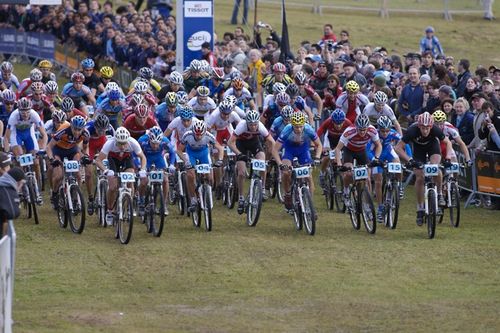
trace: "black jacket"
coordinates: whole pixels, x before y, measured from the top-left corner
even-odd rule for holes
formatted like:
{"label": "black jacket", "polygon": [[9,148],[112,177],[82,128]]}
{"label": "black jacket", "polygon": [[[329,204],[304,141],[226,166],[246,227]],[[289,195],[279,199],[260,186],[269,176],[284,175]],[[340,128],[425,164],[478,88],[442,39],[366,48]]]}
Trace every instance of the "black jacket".
{"label": "black jacket", "polygon": [[13,219],[17,218],[20,214],[20,210],[19,205],[20,202],[17,190],[17,184],[15,180],[7,173],[0,177],[0,198],[3,198],[0,201],[0,212],[1,222],[4,222],[6,220]]}

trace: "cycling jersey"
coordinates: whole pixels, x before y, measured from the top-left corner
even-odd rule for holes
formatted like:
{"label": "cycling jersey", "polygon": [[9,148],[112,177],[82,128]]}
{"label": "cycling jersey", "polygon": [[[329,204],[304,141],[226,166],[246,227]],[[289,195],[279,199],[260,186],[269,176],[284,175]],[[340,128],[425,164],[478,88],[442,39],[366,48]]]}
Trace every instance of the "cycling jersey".
{"label": "cycling jersey", "polygon": [[28,152],[35,150],[36,152],[38,149],[38,144],[37,140],[35,136],[35,128],[43,127],[43,124],[40,117],[34,110],[30,110],[29,116],[27,120],[23,120],[20,115],[19,110],[15,109],[11,114],[8,121],[7,127],[11,131],[9,141],[12,147],[17,145],[24,146]]}
{"label": "cycling jersey", "polygon": [[166,103],[164,102],[157,106],[156,105],[155,113],[155,117],[160,127],[164,132],[166,128],[167,128],[170,122],[176,117],[177,117],[181,109],[182,108],[178,105],[177,105],[174,112],[171,112]]}
{"label": "cycling jersey", "polygon": [[195,134],[191,131],[187,131],[183,136],[181,142],[186,148],[186,152],[190,161],[191,165],[202,164],[210,164],[211,162],[208,149],[210,145],[215,145],[216,139],[211,133],[207,132],[198,140],[195,138]]}
{"label": "cycling jersey", "polygon": [[[457,137],[460,138],[459,130],[450,123],[446,121],[445,121],[443,125],[438,125],[438,126],[443,132],[445,136],[454,141]],[[447,146],[445,142],[441,140],[440,144],[441,154],[443,158],[446,158],[447,154]],[[452,157],[456,157],[455,151],[451,151],[451,155]]]}
{"label": "cycling jersey", "polygon": [[0,103],[0,121],[2,121],[4,126],[4,128],[6,128],[9,118],[11,114],[12,113],[8,113],[6,108],[4,104],[2,103]]}
{"label": "cycling jersey", "polygon": [[92,160],[96,154],[98,154],[107,140],[107,136],[114,136],[115,132],[111,124],[107,128],[104,135],[99,135],[95,127],[95,120],[92,120],[86,124],[86,128],[90,135],[89,142],[89,156]]}
{"label": "cycling jersey", "polygon": [[[91,89],[99,90],[98,89],[98,87],[101,83],[100,78],[94,73],[93,72],[90,76],[86,76],[84,75],[85,79],[83,84]],[[85,73],[81,73],[83,74]]]}
{"label": "cycling jersey", "polygon": [[150,143],[148,134],[144,134],[144,135],[140,137],[138,141],[147,160],[147,168],[150,169],[154,165],[158,169],[166,169],[167,167],[164,156],[168,151],[169,155],[169,164],[171,165],[175,164],[176,158],[176,154],[174,146],[171,144],[169,138],[163,137],[158,149],[153,149]]}
{"label": "cycling jersey", "polygon": [[48,137],[48,141],[50,141],[51,140],[53,135],[60,129],[61,129],[61,126],[65,124],[69,125],[70,124],[66,121],[61,124],[59,124],[59,126],[57,129],[54,127],[53,120],[51,119],[44,124],[44,127]]}
{"label": "cycling jersey", "polygon": [[89,141],[90,135],[88,131],[85,128],[78,137],[75,137],[69,123],[67,123],[62,125],[57,132],[53,135],[53,139],[55,142],[55,146],[60,148],[64,150],[68,150],[73,148],[77,146],[81,141],[85,145],[87,145]]}
{"label": "cycling jersey", "polygon": [[48,72],[50,73],[46,76],[42,76],[42,82],[45,84],[50,81],[52,81],[57,82],[57,78],[55,74],[51,72]]}
{"label": "cycling jersey", "polygon": [[[35,100],[33,94],[31,94],[26,97],[32,102],[32,109],[36,111],[40,116],[43,119],[50,119],[51,114],[50,110],[53,106],[53,105],[48,97],[44,94],[37,100]],[[44,112],[49,113],[45,118],[44,116]],[[49,112],[46,111],[48,110]]]}
{"label": "cycling jersey", "polygon": [[337,108],[341,108],[344,112],[346,114],[346,118],[350,120],[353,124],[356,118],[361,112],[368,103],[369,105],[369,101],[367,97],[360,93],[356,94],[356,99],[352,102],[348,97],[348,92],[343,92],[336,101]]}
{"label": "cycling jersey", "polygon": [[442,130],[436,125],[432,127],[428,136],[427,137],[423,137],[417,123],[413,123],[407,130],[402,139],[406,144],[411,143],[413,144],[413,156],[415,160],[424,163],[427,161],[427,156],[436,155],[441,154],[440,146],[439,142],[445,139],[445,136]]}
{"label": "cycling jersey", "polygon": [[218,108],[208,116],[206,120],[207,128],[213,130],[217,131],[216,138],[218,143],[222,144],[228,141],[233,131],[232,123],[239,123],[242,119],[233,111],[229,114],[229,118],[226,120],[222,119],[220,115],[220,111]]}
{"label": "cycling jersey", "polygon": [[113,126],[113,127],[117,128],[117,122],[118,114],[123,111],[123,110],[126,106],[122,99],[120,100],[118,104],[114,106],[111,105],[110,102],[109,98],[105,98],[98,106],[96,112],[98,114],[103,114],[107,116],[109,118],[110,122]]}
{"label": "cycling jersey", "polygon": [[178,142],[188,130],[190,130],[195,121],[199,121],[197,119],[193,117],[191,120],[190,126],[186,127],[184,125],[181,118],[177,117],[168,125],[167,129],[171,130],[173,134],[174,130],[175,131],[175,135],[171,136],[171,141],[174,142]]}
{"label": "cycling jersey", "polygon": [[107,157],[116,159],[120,161],[127,159],[131,159],[133,153],[137,155],[141,154],[142,152],[141,148],[137,140],[131,137],[128,140],[127,144],[123,146],[117,145],[115,137],[113,137],[106,142],[103,147],[101,151]]}
{"label": "cycling jersey", "polygon": [[397,120],[393,110],[392,109],[389,105],[385,104],[383,108],[380,112],[376,110],[375,105],[374,103],[370,103],[363,109],[363,114],[367,115],[369,118],[371,123],[375,126],[379,118],[384,115],[388,117],[393,123],[394,124]]}
{"label": "cycling jersey", "polygon": [[[268,94],[272,94],[272,88],[274,84],[276,81],[274,74],[273,74],[266,76],[262,81],[262,85],[267,93]],[[285,73],[283,80],[280,82],[282,83],[286,86],[287,86],[294,81],[286,74]]]}
{"label": "cycling jersey", "polygon": [[370,125],[367,130],[362,137],[355,126],[350,126],[345,130],[340,138],[340,142],[342,142],[347,149],[356,152],[360,152],[365,151],[366,146],[369,141],[373,141],[375,142],[379,141],[378,133],[374,126]]}
{"label": "cycling jersey", "polygon": [[302,165],[306,164],[310,164],[312,161],[309,149],[311,141],[315,141],[318,137],[315,131],[309,124],[306,124],[300,134],[295,133],[294,128],[291,124],[287,124],[284,128],[279,137],[277,141],[283,145],[284,151],[282,159],[291,161],[295,158],[298,158],[298,162]]}
{"label": "cycling jersey", "polygon": [[15,90],[19,90],[19,88],[20,84],[18,79],[17,76],[12,73],[11,72],[9,79],[4,79],[3,76],[4,75],[0,76],[0,83],[6,84],[5,85],[6,88],[14,91],[13,86],[17,89]]}
{"label": "cycling jersey", "polygon": [[261,116],[265,118],[265,124],[264,124],[266,128],[270,128],[275,119],[281,115],[281,112],[277,104],[271,104],[267,109],[266,108]]}
{"label": "cycling jersey", "polygon": [[302,90],[299,97],[306,98],[308,98],[306,97],[312,98],[316,95],[317,95],[316,91],[308,84],[305,84],[303,87],[303,92]]}
{"label": "cycling jersey", "polygon": [[[98,105],[108,97],[108,91],[105,91],[99,95],[96,100],[96,105]],[[120,95],[120,100],[123,101],[125,100],[125,96],[126,97],[121,88],[119,89]]]}
{"label": "cycling jersey", "polygon": [[80,106],[84,103],[82,98],[86,97],[91,94],[91,92],[90,88],[84,85],[83,84],[81,90],[76,90],[71,82],[64,85],[61,95],[63,97],[69,97],[73,99],[75,103],[75,105]]}
{"label": "cycling jersey", "polygon": [[130,133],[131,136],[135,139],[137,139],[144,134],[145,134],[146,130],[158,125],[156,121],[153,117],[148,116],[145,123],[142,125],[138,124],[137,120],[137,116],[135,114],[131,114],[125,121],[123,125]]}
{"label": "cycling jersey", "polygon": [[278,116],[273,122],[270,129],[270,132],[274,139],[277,139],[280,135],[280,134],[286,125],[287,125],[282,117],[283,116]]}
{"label": "cycling jersey", "polygon": [[235,104],[244,110],[251,100],[253,100],[252,94],[250,92],[247,88],[243,87],[240,96],[236,96],[234,89],[232,87],[225,91],[224,94],[224,98],[231,95],[235,96],[237,101]]}
{"label": "cycling jersey", "polygon": [[353,124],[347,119],[343,122],[341,128],[337,129],[333,121],[330,117],[323,122],[320,126],[317,131],[318,136],[321,138],[326,134],[325,143],[325,148],[328,139],[328,147],[333,150],[337,145],[343,132],[349,127]]}
{"label": "cycling jersey", "polygon": [[239,122],[234,131],[234,135],[236,136],[237,140],[249,140],[260,137],[265,139],[266,138],[270,135],[269,132],[261,122],[258,123],[258,127],[256,131],[255,132],[251,131],[250,130],[247,125],[246,120],[243,120]]}
{"label": "cycling jersey", "polygon": [[195,115],[196,116],[201,119],[205,118],[209,112],[213,111],[217,106],[211,97],[207,97],[207,102],[203,105],[199,104],[198,101],[198,97],[193,97],[192,99],[188,101],[187,105],[191,107],[192,107],[193,110]]}
{"label": "cycling jersey", "polygon": [[208,78],[201,81],[200,85],[208,87],[210,92],[209,97],[210,97],[216,102],[220,101],[223,97],[224,91],[224,86],[221,82],[216,87],[212,79]]}

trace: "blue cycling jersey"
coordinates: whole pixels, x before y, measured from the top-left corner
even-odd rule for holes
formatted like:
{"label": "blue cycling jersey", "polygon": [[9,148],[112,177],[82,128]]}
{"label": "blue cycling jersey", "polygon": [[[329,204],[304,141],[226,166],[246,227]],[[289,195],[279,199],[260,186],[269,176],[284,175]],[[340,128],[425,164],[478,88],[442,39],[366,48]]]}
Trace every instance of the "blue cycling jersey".
{"label": "blue cycling jersey", "polygon": [[303,97],[299,96],[297,96],[294,101],[294,104],[296,108],[302,111],[305,109],[306,103],[305,99]]}
{"label": "blue cycling jersey", "polygon": [[280,116],[274,120],[271,126],[270,130],[274,139],[278,138],[286,125],[282,117],[283,116]]}
{"label": "blue cycling jersey", "polygon": [[[96,130],[95,125],[95,120],[91,120],[86,124],[86,128],[90,135],[90,138],[97,138],[99,137]],[[114,136],[115,132],[112,126],[110,125],[109,125],[107,131],[106,129],[105,135],[107,135]]]}
{"label": "blue cycling jersey", "polygon": [[209,78],[202,80],[200,84],[201,85],[208,87],[210,91],[209,97],[213,98],[223,93],[224,89],[224,85],[222,83],[217,86],[216,87],[213,83],[213,80]]}
{"label": "blue cycling jersey", "polygon": [[164,102],[162,103],[156,107],[155,112],[155,116],[158,123],[163,131],[165,131],[168,126],[173,119],[179,115],[181,108],[178,104],[176,107],[176,111],[173,113],[169,112],[167,104]]}
{"label": "blue cycling jersey", "polygon": [[310,125],[306,123],[303,130],[300,134],[295,133],[291,124],[286,125],[282,131],[278,139],[278,142],[281,142],[284,146],[288,145],[295,146],[301,146],[305,148],[309,149],[310,143],[311,141],[315,141],[318,137],[314,129]]}
{"label": "blue cycling jersey", "polygon": [[168,138],[164,137],[163,138],[158,149],[153,149],[150,143],[148,134],[145,134],[140,137],[138,141],[145,155],[148,162],[147,164],[149,168],[152,164],[156,164],[156,167],[163,168],[159,163],[153,163],[163,159],[164,153],[169,152],[169,164],[174,164],[176,160],[176,152],[174,147]]}
{"label": "blue cycling jersey", "polygon": [[115,106],[111,106],[109,98],[105,98],[98,106],[97,108],[97,112],[105,114],[110,120],[111,121],[116,120],[119,113],[123,111],[124,107],[124,103],[119,103],[119,104]]}
{"label": "blue cycling jersey", "polygon": [[0,121],[2,121],[4,125],[4,128],[6,128],[8,122],[9,116],[10,118],[10,113],[8,113],[5,107],[5,105],[0,103]]}
{"label": "blue cycling jersey", "polygon": [[76,90],[73,86],[73,83],[69,83],[65,84],[62,91],[62,96],[66,97],[77,98],[82,98],[89,94],[90,94],[90,88],[84,85],[82,87],[80,90]]}
{"label": "blue cycling jersey", "polygon": [[16,89],[16,90],[18,89],[20,84],[18,78],[13,74],[11,74],[9,79],[8,80],[4,80],[0,75],[0,83],[4,83],[7,89],[9,89],[13,90],[12,87],[13,85]]}

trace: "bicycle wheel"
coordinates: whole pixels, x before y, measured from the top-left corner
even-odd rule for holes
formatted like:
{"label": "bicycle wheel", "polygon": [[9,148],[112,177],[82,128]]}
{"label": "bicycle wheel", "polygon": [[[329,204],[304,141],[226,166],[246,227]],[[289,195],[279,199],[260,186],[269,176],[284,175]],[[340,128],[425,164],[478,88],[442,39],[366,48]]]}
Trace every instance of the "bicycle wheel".
{"label": "bicycle wheel", "polygon": [[201,208],[199,202],[195,211],[190,213],[191,215],[192,220],[194,227],[199,228],[201,223]]}
{"label": "bicycle wheel", "polygon": [[168,182],[169,182],[168,201],[169,205],[174,205],[176,204],[178,199],[177,192],[177,179],[174,175],[170,174],[169,175]]}
{"label": "bicycle wheel", "polygon": [[357,192],[356,187],[353,186],[350,191],[349,194],[349,202],[350,203],[346,204],[346,208],[349,214],[350,220],[352,225],[355,230],[359,230],[360,228],[360,217],[358,203],[358,196]]}
{"label": "bicycle wheel", "polygon": [[429,239],[433,239],[435,235],[436,221],[436,212],[437,212],[435,192],[431,190],[428,193],[428,200],[429,212],[425,217],[425,221],[427,225],[428,237]]}
{"label": "bicycle wheel", "polygon": [[205,224],[205,228],[208,233],[212,230],[212,207],[211,188],[208,184],[204,184],[202,187],[202,193],[201,197],[203,201],[203,212]]}
{"label": "bicycle wheel", "polygon": [[303,223],[305,227],[306,232],[310,235],[315,235],[315,230],[316,222],[315,211],[312,200],[310,192],[308,188],[304,186],[301,190],[301,192],[303,203]]}
{"label": "bicycle wheel", "polygon": [[[185,173],[181,173],[181,180],[179,184],[177,185],[182,188],[182,192],[179,187],[178,193],[178,197],[177,204],[180,216],[181,215],[183,215],[187,213],[187,203],[186,196],[187,198],[186,191],[187,191]],[[180,194],[183,193],[182,195]]]}
{"label": "bicycle wheel", "polygon": [[275,162],[273,162],[275,161],[269,162],[269,167],[268,171],[266,175],[266,182],[267,186],[265,187],[269,187],[269,193],[271,198],[275,198],[278,192],[277,187],[278,182],[277,175],[275,171],[277,167]]}
{"label": "bicycle wheel", "polygon": [[229,209],[233,209],[237,200],[238,195],[237,178],[236,171],[233,165],[230,170],[229,177],[229,181],[227,191],[227,202],[226,204]]}
{"label": "bicycle wheel", "polygon": [[327,207],[327,209],[332,210],[333,210],[335,203],[335,193],[334,191],[332,175],[330,170],[326,170],[328,171],[325,173],[324,182],[325,186],[323,189],[324,194]]}
{"label": "bicycle wheel", "polygon": [[154,185],[152,192],[152,197],[149,198],[150,202],[146,207],[148,207],[149,211],[147,215],[149,216],[149,221],[150,229],[152,233],[155,237],[160,237],[164,226],[165,213],[164,198],[162,188],[158,185]]}
{"label": "bicycle wheel", "polygon": [[292,192],[292,204],[294,208],[293,211],[293,216],[295,228],[298,231],[302,230],[303,224],[303,216],[300,203],[299,194],[298,190],[296,186],[294,186]]}
{"label": "bicycle wheel", "polygon": [[344,189],[343,177],[339,174],[335,172],[333,175],[334,187],[333,185],[335,201],[335,205],[337,212],[341,213],[345,213],[346,209],[346,207],[343,198],[343,187]]}
{"label": "bicycle wheel", "polygon": [[[82,192],[77,184],[70,185],[69,198],[67,198],[68,206],[68,219],[70,227],[73,233],[77,233],[79,234],[83,232],[85,225],[85,213],[86,211],[84,198]],[[70,209],[69,203],[70,201],[72,205],[72,209]]]}
{"label": "bicycle wheel", "polygon": [[459,226],[460,220],[460,199],[458,187],[455,183],[451,183],[450,193],[451,197],[451,205],[449,206],[450,222],[452,226],[456,228]]}
{"label": "bicycle wheel", "polygon": [[376,219],[375,210],[372,198],[368,188],[365,186],[361,189],[359,206],[362,218],[366,229],[369,234],[374,234],[376,230],[376,223],[377,225]]}
{"label": "bicycle wheel", "polygon": [[100,226],[106,228],[107,226],[105,219],[107,211],[107,195],[108,187],[107,180],[104,180],[100,182],[98,192],[99,190],[98,201],[96,202],[97,206],[98,222]]}
{"label": "bicycle wheel", "polygon": [[248,198],[247,224],[249,226],[254,227],[258,222],[262,205],[262,183],[260,179],[254,179],[253,181],[252,196]]}
{"label": "bicycle wheel", "polygon": [[276,168],[277,176],[276,175],[277,183],[277,196],[279,203],[284,204],[284,194],[285,192],[283,186],[281,175],[279,168]]}
{"label": "bicycle wheel", "polygon": [[36,188],[35,182],[35,178],[30,177],[27,184],[28,188],[29,198],[29,205],[31,206],[32,216],[34,218],[35,224],[39,224],[39,220],[36,202],[36,192],[35,188]]}
{"label": "bicycle wheel", "polygon": [[65,193],[63,187],[64,186],[61,186],[58,194],[57,211],[58,221],[61,228],[66,228],[68,224],[68,215],[67,206],[65,198]]}
{"label": "bicycle wheel", "polygon": [[385,226],[391,229],[395,229],[398,221],[399,205],[399,196],[398,187],[397,183],[393,183],[396,185],[387,184],[384,198],[385,198]]}
{"label": "bicycle wheel", "polygon": [[118,219],[118,234],[121,244],[128,244],[130,240],[132,235],[133,225],[133,205],[131,195],[125,192],[122,197],[121,208],[122,217]]}

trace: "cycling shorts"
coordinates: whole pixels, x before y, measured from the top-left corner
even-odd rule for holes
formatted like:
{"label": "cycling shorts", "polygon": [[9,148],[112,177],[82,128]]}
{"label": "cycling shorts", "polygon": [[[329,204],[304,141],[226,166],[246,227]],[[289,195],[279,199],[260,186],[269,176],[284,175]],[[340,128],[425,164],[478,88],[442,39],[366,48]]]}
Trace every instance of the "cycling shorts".
{"label": "cycling shorts", "polygon": [[224,141],[228,142],[231,135],[228,129],[226,128],[222,130],[217,130],[216,139],[219,144],[224,144]]}
{"label": "cycling shorts", "polygon": [[297,158],[300,165],[312,164],[312,160],[311,155],[309,149],[309,145],[292,145],[286,144],[282,147],[284,147],[284,152],[282,158],[282,160],[286,160],[293,161],[294,158]]}
{"label": "cycling shorts", "polygon": [[68,149],[64,149],[57,146],[52,147],[52,153],[54,157],[59,157],[59,158],[62,162],[65,158],[69,160],[74,160],[76,155],[79,153],[79,147],[77,146]]}
{"label": "cycling shorts", "polygon": [[118,172],[122,172],[128,169],[134,169],[133,165],[132,156],[130,156],[121,160],[111,157],[108,156],[109,169],[115,172],[115,174]]}
{"label": "cycling shorts", "polygon": [[[443,160],[446,159],[447,155],[447,146],[445,142],[443,141],[441,141],[440,144],[441,155]],[[454,150],[453,149],[449,157],[456,159],[456,154]]]}
{"label": "cycling shorts", "polygon": [[165,169],[167,168],[167,164],[165,160],[165,157],[160,154],[153,154],[155,155],[146,156],[147,162],[147,169],[151,169],[153,165],[157,168],[155,169]]}
{"label": "cycling shorts", "polygon": [[248,155],[253,156],[254,156],[261,151],[263,151],[263,148],[262,143],[259,136],[255,137],[251,139],[241,140],[236,140],[236,145],[238,150],[244,155],[250,154]]}
{"label": "cycling shorts", "polygon": [[211,161],[208,147],[198,150],[193,150],[188,146],[186,146],[186,152],[188,156],[191,165],[196,166],[194,165],[203,164],[211,164]]}
{"label": "cycling shorts", "polygon": [[425,163],[427,162],[427,156],[429,157],[436,154],[441,156],[440,141],[436,138],[437,139],[433,140],[426,145],[422,146],[423,145],[413,144],[413,159],[418,162]]}
{"label": "cycling shorts", "polygon": [[[384,162],[391,162],[398,158],[397,154],[392,146],[387,146],[389,147],[384,147],[379,158],[379,161]],[[372,168],[372,173],[375,174],[379,173],[383,173],[383,168],[381,167],[376,167]]]}
{"label": "cycling shorts", "polygon": [[353,163],[354,160],[356,160],[356,164],[359,165],[367,165],[368,163],[368,158],[367,154],[365,150],[358,152],[351,151],[351,150],[344,146],[343,151],[343,163]]}
{"label": "cycling shorts", "polygon": [[20,131],[16,130],[11,132],[10,139],[10,147],[19,146],[24,146],[27,152],[38,151],[39,149],[38,143],[36,138],[34,129],[32,128],[25,130]]}

